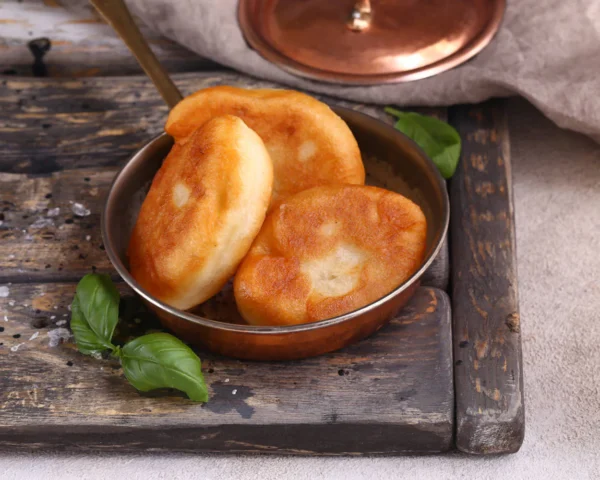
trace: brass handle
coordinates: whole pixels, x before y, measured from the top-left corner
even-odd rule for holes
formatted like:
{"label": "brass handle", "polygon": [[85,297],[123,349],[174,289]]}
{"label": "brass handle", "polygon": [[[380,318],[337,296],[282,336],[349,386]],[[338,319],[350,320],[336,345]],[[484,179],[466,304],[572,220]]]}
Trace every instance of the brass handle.
{"label": "brass handle", "polygon": [[104,18],[114,29],[134,55],[140,65],[153,82],[159,92],[170,108],[172,108],[183,98],[180,92],[173,82],[152,51],[134,21],[128,9],[123,0],[89,0],[92,4]]}

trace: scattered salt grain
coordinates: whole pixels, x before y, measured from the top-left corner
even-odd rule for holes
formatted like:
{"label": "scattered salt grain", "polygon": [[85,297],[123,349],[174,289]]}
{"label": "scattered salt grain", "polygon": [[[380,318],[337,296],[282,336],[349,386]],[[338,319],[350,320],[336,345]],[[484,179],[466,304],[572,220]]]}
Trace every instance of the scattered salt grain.
{"label": "scattered salt grain", "polygon": [[5,314],[4,319],[5,320],[3,321],[8,322],[8,318]]}
{"label": "scattered salt grain", "polygon": [[52,219],[48,218],[38,218],[34,223],[30,225],[30,228],[38,229],[50,227],[54,227],[54,222]]}
{"label": "scattered salt grain", "polygon": [[55,217],[59,215],[60,213],[60,207],[55,207],[57,208],[50,209],[48,210],[47,215],[49,217]]}
{"label": "scattered salt grain", "polygon": [[83,205],[79,203],[73,203],[71,207],[72,210],[75,215],[78,216],[82,217],[90,215],[90,210],[88,209]]}
{"label": "scattered salt grain", "polygon": [[229,381],[229,378],[227,378],[223,381],[226,383],[230,382]]}
{"label": "scattered salt grain", "polygon": [[71,332],[67,329],[63,327],[61,327],[48,331],[47,336],[49,337],[49,341],[48,346],[51,347],[57,347],[61,342],[68,341],[71,337]]}
{"label": "scattered salt grain", "polygon": [[4,222],[0,220],[0,225],[4,224],[2,223]]}
{"label": "scattered salt grain", "polygon": [[85,238],[86,241],[90,241],[91,240],[91,236],[89,235],[88,234]]}
{"label": "scattered salt grain", "polygon": [[69,314],[64,313],[66,314],[61,315],[64,317],[65,317]]}
{"label": "scattered salt grain", "polygon": [[236,395],[237,391],[237,389],[235,389],[232,391],[232,395]]}
{"label": "scattered salt grain", "polygon": [[9,301],[9,306],[11,306],[11,307],[15,305],[15,301],[11,301],[13,300]]}
{"label": "scattered salt grain", "polygon": [[58,308],[58,306],[53,306],[53,309],[57,310]]}
{"label": "scattered salt grain", "polygon": [[39,331],[36,331],[30,338],[29,340],[31,341],[32,340],[36,339],[39,335]]}
{"label": "scattered salt grain", "polygon": [[66,324],[68,322],[65,320],[59,320],[61,321],[57,321],[56,324],[57,326],[61,326]]}
{"label": "scattered salt grain", "polygon": [[70,312],[71,310],[71,305],[68,305],[67,308]]}
{"label": "scattered salt grain", "polygon": [[0,286],[0,296],[1,298],[5,298],[8,297],[10,292],[8,287],[6,286]]}
{"label": "scattered salt grain", "polygon": [[14,256],[16,255],[12,254],[8,256],[9,259],[13,259],[16,257]]}
{"label": "scattered salt grain", "polygon": [[56,317],[57,316],[53,315],[49,318],[52,320],[56,318]]}
{"label": "scattered salt grain", "polygon": [[14,352],[18,351],[19,347],[20,347],[25,343],[21,343],[16,345],[15,345],[10,348],[11,351]]}
{"label": "scattered salt grain", "polygon": [[41,297],[45,296],[45,292],[42,292],[42,294],[41,292],[39,296]]}

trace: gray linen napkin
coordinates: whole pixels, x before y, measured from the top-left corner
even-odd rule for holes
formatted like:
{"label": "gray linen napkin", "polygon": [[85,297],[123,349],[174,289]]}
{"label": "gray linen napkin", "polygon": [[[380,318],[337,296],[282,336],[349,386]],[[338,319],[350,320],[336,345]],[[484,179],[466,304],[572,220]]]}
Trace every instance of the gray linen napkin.
{"label": "gray linen napkin", "polygon": [[298,78],[270,63],[248,47],[239,29],[236,14],[238,0],[126,0],[132,12],[154,29],[201,55],[245,73],[284,84],[337,97],[366,103],[435,106],[478,102],[494,96],[522,95],[539,108],[544,114],[561,127],[579,131],[600,140],[600,0],[510,0],[501,29],[490,45],[474,59],[452,70],[427,79],[408,83],[365,87],[331,85]]}

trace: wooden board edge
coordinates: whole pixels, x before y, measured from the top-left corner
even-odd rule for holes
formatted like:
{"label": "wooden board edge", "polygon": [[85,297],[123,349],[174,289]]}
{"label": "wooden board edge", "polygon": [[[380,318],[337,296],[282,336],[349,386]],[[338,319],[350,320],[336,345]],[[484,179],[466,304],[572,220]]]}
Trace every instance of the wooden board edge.
{"label": "wooden board edge", "polygon": [[514,214],[508,128],[503,100],[492,100],[480,105],[453,107],[450,111],[450,121],[459,132],[463,141],[461,160],[450,189],[452,218],[450,230],[452,295],[454,338],[456,410],[456,446],[462,452],[478,455],[510,453],[518,452],[523,442],[525,429],[520,320],[518,305],[517,272]]}
{"label": "wooden board edge", "polygon": [[42,426],[0,428],[0,451],[10,452],[21,451],[37,452],[41,451],[134,453],[144,451],[194,453],[260,454],[322,456],[350,456],[383,455],[387,456],[444,453],[452,448],[451,436],[446,435],[447,424],[432,424],[421,426],[378,424],[353,424],[333,423],[309,425],[304,424],[256,425],[225,425],[202,428],[177,428],[160,430],[127,426],[99,429],[88,426],[69,426],[59,430]]}

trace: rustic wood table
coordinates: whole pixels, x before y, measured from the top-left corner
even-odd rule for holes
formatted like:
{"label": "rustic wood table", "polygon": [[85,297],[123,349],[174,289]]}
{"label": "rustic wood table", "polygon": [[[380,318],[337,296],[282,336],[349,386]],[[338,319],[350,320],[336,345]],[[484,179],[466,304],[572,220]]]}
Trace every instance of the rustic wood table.
{"label": "rustic wood table", "polygon": [[[101,244],[99,222],[103,198],[115,173],[128,157],[161,130],[168,110],[125,48],[89,7],[68,11],[52,0],[43,5],[28,3],[21,9],[15,1],[1,7],[0,23],[9,27],[0,39],[3,68],[0,78],[0,143],[4,146],[0,164],[1,221],[0,306],[3,319],[0,335],[0,447],[33,448],[207,451],[313,454],[385,454],[442,452],[454,447],[477,454],[515,452],[523,440],[522,370],[514,250],[514,231],[508,138],[502,102],[425,111],[450,120],[464,140],[461,164],[449,187],[452,205],[450,297],[438,288],[423,286],[408,308],[381,333],[342,352],[300,362],[260,364],[218,358],[202,353],[213,398],[204,408],[171,392],[141,396],[125,383],[117,363],[99,363],[78,354],[68,341],[56,349],[58,337],[67,335],[68,309],[77,280],[92,270],[115,275]],[[262,86],[263,83],[223,69],[147,31],[154,49],[185,94],[214,83]],[[324,99],[355,108],[390,122],[378,107]],[[123,322],[121,336],[136,333],[136,324]],[[151,318],[144,322],[145,329],[157,327]],[[128,289],[120,283],[121,292],[130,298]],[[31,37],[30,31],[49,39]],[[45,23],[50,10],[53,23]]]}

